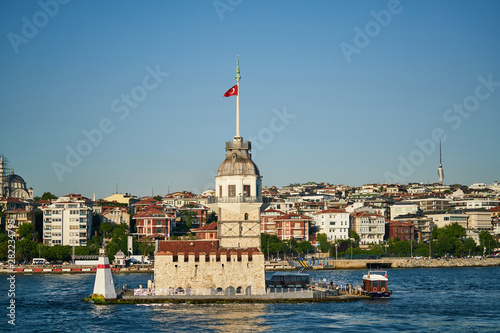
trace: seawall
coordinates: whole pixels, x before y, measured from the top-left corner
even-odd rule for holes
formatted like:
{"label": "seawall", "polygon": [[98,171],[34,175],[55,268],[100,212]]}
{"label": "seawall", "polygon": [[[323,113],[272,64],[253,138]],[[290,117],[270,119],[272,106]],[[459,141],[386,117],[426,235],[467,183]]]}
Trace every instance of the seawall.
{"label": "seawall", "polygon": [[[12,268],[8,266],[0,266],[0,274],[66,274],[91,273],[95,274],[96,270],[96,266],[71,266],[73,265],[65,266],[27,266],[17,265]],[[111,269],[113,273],[142,273],[153,272],[154,268],[150,266],[146,267],[128,267],[124,268],[112,267]]]}
{"label": "seawall", "polygon": [[[454,267],[481,267],[500,266],[500,258],[464,258],[442,259],[427,259],[429,258],[418,259],[407,257],[399,258],[364,259],[340,260],[322,259],[315,265],[309,265],[307,269],[317,270],[340,269],[354,269],[387,268],[421,268],[426,267],[431,268]],[[285,261],[277,263],[266,262],[266,270],[270,271],[279,270],[296,270],[300,266],[294,263],[291,264]]]}

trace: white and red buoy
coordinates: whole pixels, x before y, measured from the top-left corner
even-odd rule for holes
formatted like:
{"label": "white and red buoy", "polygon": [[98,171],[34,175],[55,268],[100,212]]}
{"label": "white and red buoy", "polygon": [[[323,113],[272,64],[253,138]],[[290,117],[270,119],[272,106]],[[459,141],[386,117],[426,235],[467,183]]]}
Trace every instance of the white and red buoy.
{"label": "white and red buoy", "polygon": [[115,289],[112,274],[110,267],[109,260],[106,254],[105,247],[99,249],[99,256],[97,268],[96,273],[93,295],[96,296],[100,295],[106,299],[116,299],[117,295]]}

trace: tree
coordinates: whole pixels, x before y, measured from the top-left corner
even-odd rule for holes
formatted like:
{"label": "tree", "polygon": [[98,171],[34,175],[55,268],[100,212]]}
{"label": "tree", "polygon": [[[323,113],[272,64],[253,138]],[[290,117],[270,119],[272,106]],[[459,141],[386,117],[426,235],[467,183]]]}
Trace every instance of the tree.
{"label": "tree", "polygon": [[436,249],[438,253],[442,255],[446,254],[455,253],[455,244],[454,239],[450,237],[446,234],[442,234],[438,239]]}
{"label": "tree", "polygon": [[297,249],[298,253],[304,253],[302,254],[309,253],[310,253],[313,248],[313,245],[308,241],[302,241],[297,244]]}
{"label": "tree", "polygon": [[206,223],[209,224],[213,222],[217,222],[217,216],[215,212],[211,212],[207,217],[207,219]]}
{"label": "tree", "polygon": [[317,234],[316,240],[319,244],[320,253],[321,252],[328,252],[331,245],[329,244],[327,239],[327,235],[323,233],[318,233],[320,234]]}
{"label": "tree", "polygon": [[19,225],[18,232],[19,237],[22,239],[26,238],[31,240],[33,237],[33,227],[32,223],[23,223]]}
{"label": "tree", "polygon": [[53,200],[58,199],[58,197],[49,192],[44,192],[41,197],[37,196],[34,197],[34,201],[47,200]]}
{"label": "tree", "polygon": [[35,242],[29,238],[24,238],[21,240],[16,242],[16,259],[19,261],[31,261],[31,260],[34,256],[38,254],[37,246],[36,242]]}
{"label": "tree", "polygon": [[142,255],[147,256],[152,255],[154,254],[154,250],[155,248],[154,243],[145,241],[141,242],[139,242],[139,250]]}
{"label": "tree", "polygon": [[337,240],[337,242],[339,245],[337,249],[338,253],[342,253],[346,252],[349,247],[350,247],[350,241],[347,239],[343,239],[341,240]]}
{"label": "tree", "polygon": [[433,251],[438,253],[442,255],[445,254],[454,254],[463,246],[462,239],[466,237],[466,232],[464,228],[457,223],[453,223],[445,226],[441,228],[434,228],[432,232],[432,238],[437,240],[437,244],[432,246]]}
{"label": "tree", "polygon": [[423,243],[419,243],[415,251],[416,254],[421,256],[425,256],[428,255],[429,251],[429,246]]}
{"label": "tree", "polygon": [[289,241],[288,239],[287,245],[289,249],[289,252],[296,253],[297,253],[298,243],[295,239],[290,239]]}
{"label": "tree", "polygon": [[465,228],[464,228],[457,223],[456,222],[451,224],[450,224],[443,227],[442,230],[445,233],[450,237],[457,239],[461,238],[466,237],[466,232]]}
{"label": "tree", "polygon": [[101,224],[99,229],[99,233],[104,236],[107,236],[111,234],[114,228],[114,224],[113,224],[109,222],[105,222]]}
{"label": "tree", "polygon": [[484,230],[479,233],[480,248],[481,247],[482,249],[486,249],[486,251],[490,252],[490,249],[495,248],[497,247],[497,243],[495,239],[493,237],[487,230]]}
{"label": "tree", "polygon": [[355,239],[357,241],[359,241],[360,237],[356,232],[357,231],[351,230],[349,230],[349,237]]}
{"label": "tree", "polygon": [[265,233],[261,233],[261,247],[264,253],[267,254],[273,253],[275,254],[281,251],[282,251],[282,244],[283,244],[276,235],[269,235]]}
{"label": "tree", "polygon": [[468,252],[468,256],[469,255],[476,250],[477,246],[474,240],[470,237],[463,242],[463,244],[465,248]]}
{"label": "tree", "polygon": [[196,214],[197,216],[196,212],[187,210],[181,210],[180,215],[182,222],[186,225],[188,229],[190,229],[193,223],[197,221]]}

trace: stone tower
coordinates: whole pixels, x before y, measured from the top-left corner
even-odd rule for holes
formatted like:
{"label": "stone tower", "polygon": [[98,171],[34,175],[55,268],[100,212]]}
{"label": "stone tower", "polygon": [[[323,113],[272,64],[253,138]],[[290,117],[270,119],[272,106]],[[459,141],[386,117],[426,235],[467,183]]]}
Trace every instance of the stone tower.
{"label": "stone tower", "polygon": [[232,142],[226,142],[226,158],[219,167],[215,182],[216,186],[216,200],[219,219],[218,226],[218,236],[221,248],[261,248],[260,237],[260,213],[262,202],[261,189],[262,189],[260,172],[256,164],[252,161],[250,152],[251,148],[251,142],[235,137]]}
{"label": "stone tower", "polygon": [[239,85],[240,75],[238,58],[236,70],[236,105],[236,134],[232,141],[226,142],[226,156],[218,170],[215,182],[216,188],[216,196],[211,200],[214,204],[211,208],[217,211],[219,216],[218,229],[218,240],[221,248],[234,248],[239,249],[256,248],[260,250],[261,246],[260,239],[260,214],[262,203],[261,193],[262,189],[261,175],[257,166],[251,159],[251,141],[243,141],[239,129]]}

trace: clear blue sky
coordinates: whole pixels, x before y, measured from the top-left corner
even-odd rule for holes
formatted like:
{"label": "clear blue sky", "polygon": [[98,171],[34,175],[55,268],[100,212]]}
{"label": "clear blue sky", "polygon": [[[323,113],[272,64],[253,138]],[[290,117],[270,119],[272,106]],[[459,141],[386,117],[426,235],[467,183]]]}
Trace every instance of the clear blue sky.
{"label": "clear blue sky", "polygon": [[[281,186],[294,182],[319,181],[351,185],[398,180],[402,182],[436,182],[439,153],[431,132],[441,129],[434,139],[442,135],[445,184],[499,181],[500,99],[500,1],[401,1],[398,5],[390,1],[73,1],[55,6],[53,0],[42,0],[45,10],[35,1],[0,1],[0,150],[38,196],[47,190],[59,196],[74,192],[102,198],[115,192],[116,181],[120,191],[138,195],[161,194],[176,190],[200,191],[214,186],[214,176],[225,155],[224,144],[235,135],[235,97],[223,98],[224,92],[234,85],[236,54],[240,55],[241,136],[254,142],[253,156],[262,173],[264,184]],[[100,127],[107,131],[90,143],[82,131],[91,131]],[[87,154],[67,163],[67,147]],[[452,106],[466,103],[461,114]],[[420,148],[415,141],[428,143]],[[289,118],[279,119],[285,111]]]}

